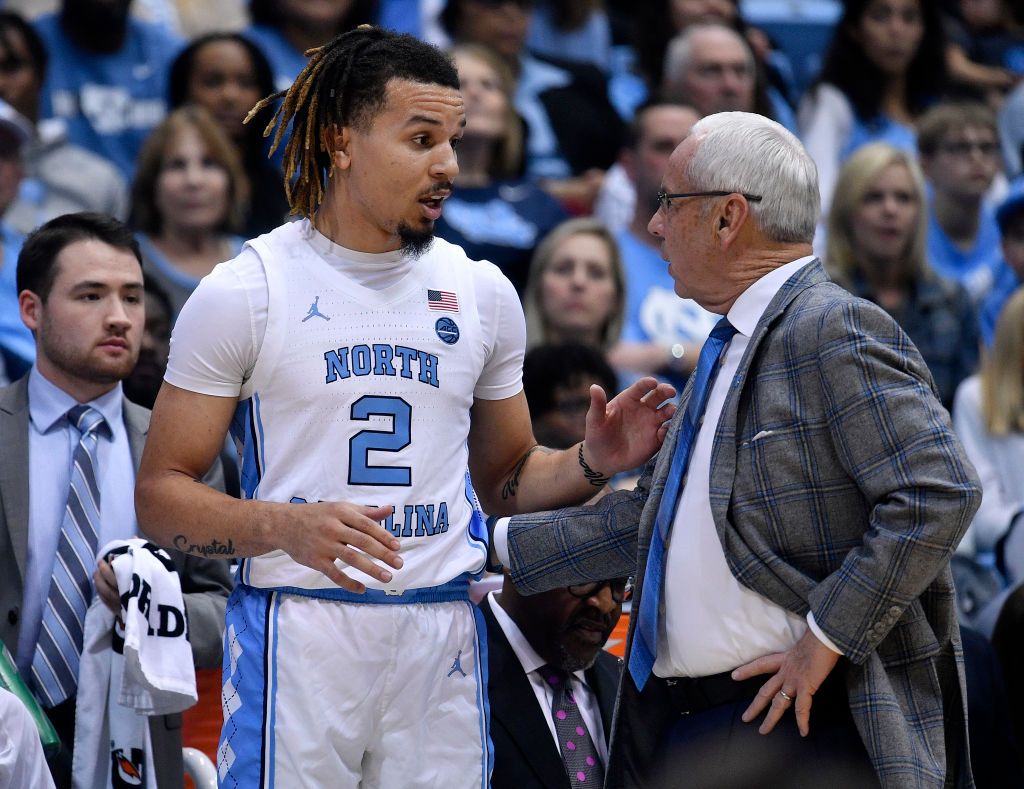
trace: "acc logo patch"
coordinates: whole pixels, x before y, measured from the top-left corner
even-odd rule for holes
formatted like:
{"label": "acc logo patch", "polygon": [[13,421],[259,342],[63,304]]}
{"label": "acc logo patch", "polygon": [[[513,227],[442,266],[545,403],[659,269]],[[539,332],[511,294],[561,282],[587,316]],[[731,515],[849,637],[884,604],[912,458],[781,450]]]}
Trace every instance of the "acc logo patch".
{"label": "acc logo patch", "polygon": [[437,320],[435,324],[435,330],[439,338],[445,343],[449,345],[455,344],[458,340],[460,336],[460,331],[455,321],[448,317],[442,317]]}

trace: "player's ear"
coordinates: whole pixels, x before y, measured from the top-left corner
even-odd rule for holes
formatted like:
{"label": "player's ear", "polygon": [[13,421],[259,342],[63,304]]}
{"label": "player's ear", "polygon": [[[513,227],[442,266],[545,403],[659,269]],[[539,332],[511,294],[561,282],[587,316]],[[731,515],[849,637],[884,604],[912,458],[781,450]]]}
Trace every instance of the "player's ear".
{"label": "player's ear", "polygon": [[335,169],[348,169],[351,163],[351,153],[350,148],[352,137],[350,128],[346,126],[342,127],[332,125],[327,127],[322,131],[324,148],[331,154],[332,161]]}

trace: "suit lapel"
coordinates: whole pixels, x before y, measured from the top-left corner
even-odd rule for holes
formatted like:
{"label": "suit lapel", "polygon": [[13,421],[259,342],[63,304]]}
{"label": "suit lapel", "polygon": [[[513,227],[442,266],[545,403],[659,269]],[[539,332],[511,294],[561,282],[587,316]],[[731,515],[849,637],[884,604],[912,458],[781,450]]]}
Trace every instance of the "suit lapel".
{"label": "suit lapel", "polygon": [[501,726],[521,752],[523,759],[540,778],[544,786],[561,786],[567,783],[565,769],[550,733],[550,729],[536,700],[533,689],[519,661],[492,612],[489,599],[485,598],[480,605],[485,618],[488,634],[489,685],[488,689],[492,726]]}
{"label": "suit lapel", "polygon": [[29,476],[28,455],[29,418],[26,375],[0,393],[0,489],[5,493],[2,497],[3,518],[10,537],[17,565],[23,580],[26,572],[29,510]]}
{"label": "suit lapel", "polygon": [[618,659],[609,654],[602,651],[594,664],[586,673],[587,682],[593,690],[597,699],[606,741],[610,743],[611,725],[614,711],[615,699],[620,678],[620,664]]}

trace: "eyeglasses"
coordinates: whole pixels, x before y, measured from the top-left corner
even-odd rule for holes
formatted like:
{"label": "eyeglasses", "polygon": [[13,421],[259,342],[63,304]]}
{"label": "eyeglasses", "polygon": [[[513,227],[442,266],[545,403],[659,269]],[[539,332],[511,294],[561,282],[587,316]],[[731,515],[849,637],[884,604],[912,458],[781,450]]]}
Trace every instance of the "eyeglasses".
{"label": "eyeglasses", "polygon": [[979,142],[975,141],[958,141],[940,145],[939,149],[943,152],[955,157],[966,157],[975,151],[979,152],[986,157],[991,157],[999,153],[999,143],[994,141]]}
{"label": "eyeglasses", "polygon": [[758,202],[762,200],[762,196],[758,195],[753,195],[732,191],[703,191],[687,193],[666,193],[663,191],[659,191],[656,196],[658,208],[664,212],[671,206],[670,200],[675,199],[680,199],[692,197],[715,197],[726,196],[732,194],[739,194],[750,202]]}
{"label": "eyeglasses", "polygon": [[609,587],[613,601],[620,604],[631,599],[632,593],[632,578],[620,578],[585,584],[568,586],[567,591],[573,596],[580,599],[586,599],[600,593],[605,586]]}

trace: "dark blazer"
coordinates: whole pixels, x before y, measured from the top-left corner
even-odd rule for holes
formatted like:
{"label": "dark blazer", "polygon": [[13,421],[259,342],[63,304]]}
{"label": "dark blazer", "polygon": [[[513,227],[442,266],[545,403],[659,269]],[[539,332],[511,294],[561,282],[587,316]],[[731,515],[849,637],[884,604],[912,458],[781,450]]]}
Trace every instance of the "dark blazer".
{"label": "dark blazer", "polygon": [[[18,643],[29,530],[28,449],[29,436],[28,375],[7,387],[0,388],[0,543],[0,638],[13,652]],[[198,558],[168,548],[179,570],[189,623],[190,642],[197,668],[217,668],[221,665],[226,601],[232,585],[229,565],[226,561]],[[182,715],[174,714],[149,718],[158,786],[162,789],[184,786],[181,731]],[[137,470],[148,429],[151,411],[124,399],[123,414],[133,459]],[[214,469],[223,486],[219,463]],[[204,482],[213,483],[212,472]]]}
{"label": "dark blazer", "polygon": [[[493,614],[489,600],[486,596],[479,604],[487,626],[488,679],[491,737],[494,749],[494,765],[490,789],[569,789],[570,785],[561,756],[553,741],[546,721],[522,666]],[[585,672],[587,682],[596,695],[601,714],[606,741],[610,739],[612,716],[621,667],[621,660],[602,650],[593,666]]]}
{"label": "dark blazer", "polygon": [[[885,311],[831,283],[817,260],[793,275],[776,294],[757,324],[724,404],[712,451],[709,494],[712,514],[729,569],[739,582],[800,617],[813,610],[816,622],[845,655],[834,670],[845,682],[853,717],[884,788],[973,787],[967,744],[963,658],[949,561],[981,500],[980,484],[936,396],[930,372],[906,335]],[[687,386],[660,453],[646,467],[635,490],[613,492],[592,507],[513,517],[507,533],[515,585],[527,593],[635,572],[634,607],[639,601],[656,516],[690,391]],[[623,749],[639,744],[623,733],[630,721],[644,721],[645,713],[631,681],[622,681],[616,710],[608,787],[625,785],[616,773]],[[635,619],[630,623],[627,656],[634,636]]]}

